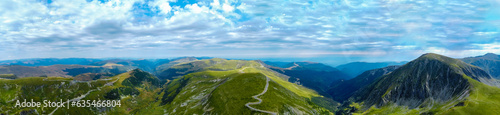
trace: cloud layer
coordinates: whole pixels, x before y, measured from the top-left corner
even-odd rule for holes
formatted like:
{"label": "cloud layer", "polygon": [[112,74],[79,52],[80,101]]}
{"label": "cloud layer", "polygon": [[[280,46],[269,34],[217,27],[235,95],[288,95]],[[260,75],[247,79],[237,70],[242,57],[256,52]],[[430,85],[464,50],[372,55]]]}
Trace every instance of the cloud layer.
{"label": "cloud layer", "polygon": [[399,56],[400,60],[407,60],[426,52],[433,52],[456,57],[480,55],[488,52],[500,53],[500,7],[500,2],[493,0],[489,1],[459,0],[450,1],[444,0],[315,0],[311,1],[293,0],[243,0],[239,1],[225,0],[116,0],[1,0],[0,5],[0,49],[1,59],[31,58],[40,57],[148,57],[155,58],[181,56],[207,56],[244,58],[249,57],[278,57],[282,56],[303,57],[328,56],[389,57]]}

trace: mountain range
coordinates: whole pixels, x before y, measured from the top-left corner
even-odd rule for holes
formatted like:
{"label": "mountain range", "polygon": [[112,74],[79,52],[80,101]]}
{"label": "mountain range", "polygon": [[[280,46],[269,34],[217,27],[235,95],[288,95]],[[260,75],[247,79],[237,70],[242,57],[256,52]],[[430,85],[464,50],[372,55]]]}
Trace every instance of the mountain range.
{"label": "mountain range", "polygon": [[181,58],[167,59],[135,59],[137,60],[129,59],[99,59],[77,58],[69,58],[59,59],[55,58],[41,59],[32,59],[14,60],[0,61],[0,74],[13,74],[19,77],[51,76],[68,77],[75,77],[81,74],[85,74],[90,75],[87,73],[116,75],[122,73],[138,68],[158,76],[161,76],[161,72],[165,70],[164,69],[179,63],[192,61],[200,59],[211,59],[208,57],[179,57]]}
{"label": "mountain range", "polygon": [[401,66],[390,66],[382,68],[376,69],[366,71],[356,77],[352,79],[346,80],[341,80],[337,82],[332,83],[332,88],[331,86],[329,90],[328,88],[328,93],[335,101],[342,102],[346,100],[354,94],[355,92],[373,82],[379,77],[389,73],[400,67]]}
{"label": "mountain range", "polygon": [[[50,59],[10,61],[2,61],[0,68],[0,114],[319,114],[462,114],[498,114],[500,103],[500,83],[497,79],[496,61],[500,59],[497,54],[488,54],[481,56],[456,59],[433,53],[427,53],[409,62],[396,63],[390,62],[376,63],[352,63],[343,65],[336,68],[324,64],[313,62],[274,62],[255,60],[232,60],[219,58],[193,57],[185,57],[170,59],[140,59],[136,60],[128,59],[91,59],[87,60],[79,58],[69,59]],[[29,107],[14,107],[16,101],[25,99],[37,101],[62,99],[71,101],[86,100],[113,100],[121,102],[121,107],[95,107],[71,108],[43,107],[39,108]],[[356,67],[364,72],[358,74],[349,73]]]}
{"label": "mountain range", "polygon": [[359,75],[368,70],[377,69],[377,68],[381,68],[393,65],[402,65],[408,62],[404,61],[401,61],[403,62],[353,62],[345,64],[340,65],[336,67],[338,69],[345,73],[353,78]]}
{"label": "mountain range", "polygon": [[460,59],[463,61],[472,65],[473,65],[477,66],[481,68],[485,71],[489,73],[493,78],[499,79],[500,77],[500,58],[498,55],[491,53],[489,53],[482,56],[471,57]]}

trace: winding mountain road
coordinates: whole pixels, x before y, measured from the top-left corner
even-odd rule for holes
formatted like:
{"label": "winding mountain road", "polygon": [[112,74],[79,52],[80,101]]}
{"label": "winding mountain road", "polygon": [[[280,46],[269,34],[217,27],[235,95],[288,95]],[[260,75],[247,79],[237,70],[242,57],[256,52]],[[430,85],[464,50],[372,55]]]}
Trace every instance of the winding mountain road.
{"label": "winding mountain road", "polygon": [[[262,110],[254,108],[249,105],[253,105],[260,104],[262,103],[262,99],[258,98],[260,96],[266,93],[268,89],[269,85],[270,78],[266,76],[266,84],[264,90],[264,91],[259,94],[252,96],[253,98],[258,100],[258,102],[250,102],[245,104],[245,106],[254,111],[263,112],[261,113],[266,113],[274,115],[277,115],[277,113],[269,111]],[[245,73],[242,71],[248,67],[246,67],[242,69],[241,68],[240,73]]]}
{"label": "winding mountain road", "polygon": [[239,70],[240,73],[246,73],[243,71],[249,67],[245,67]]}
{"label": "winding mountain road", "polygon": [[294,62],[294,66],[292,66],[287,68],[283,68],[287,70],[293,70],[291,69],[301,66],[299,65]]}

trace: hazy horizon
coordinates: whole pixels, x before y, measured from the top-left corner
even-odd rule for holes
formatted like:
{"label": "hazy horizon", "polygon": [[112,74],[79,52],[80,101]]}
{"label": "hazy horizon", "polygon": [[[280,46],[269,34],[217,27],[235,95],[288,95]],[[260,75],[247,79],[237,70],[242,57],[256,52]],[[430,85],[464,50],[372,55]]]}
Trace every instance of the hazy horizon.
{"label": "hazy horizon", "polygon": [[[171,59],[187,57],[191,57],[204,58],[202,57],[215,58],[231,59],[240,60],[258,60],[276,62],[314,62],[321,63],[335,67],[341,65],[350,63],[355,62],[379,63],[390,62],[398,62],[396,63],[404,62],[408,62],[419,57],[419,56],[413,58],[408,60],[376,60],[378,59],[370,60],[363,60],[362,61],[363,57],[287,57],[271,57],[257,58],[259,57],[253,58],[237,58],[223,57],[201,56],[179,56],[175,57],[152,58],[130,57],[112,57],[92,58],[84,58],[86,59],[93,59],[110,60],[114,59],[135,60],[145,59],[148,60],[167,59]],[[16,59],[0,60],[0,62],[5,61],[23,60],[40,59],[60,59],[79,58],[83,58],[85,57],[67,57],[63,58],[59,57],[48,57],[46,58],[28,58]],[[457,59],[471,57],[477,57],[475,56],[469,56],[465,57],[451,57]],[[476,56],[481,56],[486,55],[484,54],[482,55],[478,55]]]}

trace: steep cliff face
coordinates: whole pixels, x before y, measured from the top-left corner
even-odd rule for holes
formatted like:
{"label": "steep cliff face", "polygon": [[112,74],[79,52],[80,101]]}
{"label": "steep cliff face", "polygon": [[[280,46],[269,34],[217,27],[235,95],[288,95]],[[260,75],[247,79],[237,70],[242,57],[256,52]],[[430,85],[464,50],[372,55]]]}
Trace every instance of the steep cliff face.
{"label": "steep cliff face", "polygon": [[410,108],[425,107],[450,101],[459,101],[464,99],[469,96],[471,85],[468,81],[469,77],[475,80],[483,82],[488,82],[488,80],[492,79],[486,72],[475,66],[473,66],[462,61],[443,56],[436,54],[429,53],[423,55],[417,59],[408,63],[397,69],[391,73],[379,78],[372,84],[362,89],[354,95],[354,100],[360,102],[362,101],[367,108],[373,105],[378,106],[393,104],[401,106],[406,106]]}
{"label": "steep cliff face", "polygon": [[346,100],[350,97],[357,91],[361,88],[362,88],[372,83],[378,78],[393,71],[399,67],[401,66],[389,66],[387,67],[370,70],[364,72],[360,75],[355,78],[348,80],[343,80],[334,84],[332,84],[332,87],[328,90],[328,94],[330,94],[332,98],[336,101],[342,102]]}

